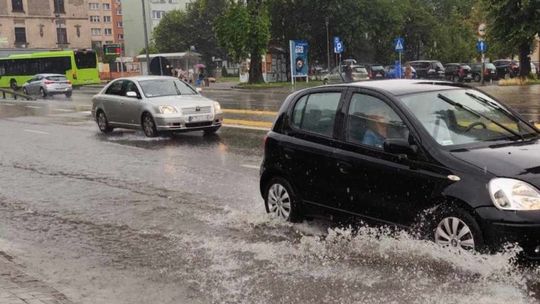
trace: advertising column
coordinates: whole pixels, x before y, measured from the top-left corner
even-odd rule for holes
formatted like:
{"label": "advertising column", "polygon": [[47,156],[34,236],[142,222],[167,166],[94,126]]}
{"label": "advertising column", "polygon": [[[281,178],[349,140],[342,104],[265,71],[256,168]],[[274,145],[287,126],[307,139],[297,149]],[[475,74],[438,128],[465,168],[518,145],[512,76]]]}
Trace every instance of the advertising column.
{"label": "advertising column", "polygon": [[290,40],[290,46],[291,78],[291,82],[294,86],[295,78],[300,77],[305,77],[308,83],[308,42],[301,40]]}

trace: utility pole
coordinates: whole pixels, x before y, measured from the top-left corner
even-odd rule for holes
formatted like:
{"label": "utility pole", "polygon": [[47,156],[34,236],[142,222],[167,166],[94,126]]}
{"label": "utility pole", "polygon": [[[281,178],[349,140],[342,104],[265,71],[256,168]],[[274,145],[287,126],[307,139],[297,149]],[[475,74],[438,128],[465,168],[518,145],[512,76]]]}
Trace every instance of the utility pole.
{"label": "utility pole", "polygon": [[149,51],[148,34],[147,30],[146,11],[145,4],[144,0],[141,0],[142,6],[143,20],[144,28],[144,32],[146,60],[147,70],[147,74],[150,75],[150,60]]}
{"label": "utility pole", "polygon": [[327,36],[327,67],[329,73],[330,71],[330,49],[329,32],[329,17],[327,17],[326,16],[325,21]]}

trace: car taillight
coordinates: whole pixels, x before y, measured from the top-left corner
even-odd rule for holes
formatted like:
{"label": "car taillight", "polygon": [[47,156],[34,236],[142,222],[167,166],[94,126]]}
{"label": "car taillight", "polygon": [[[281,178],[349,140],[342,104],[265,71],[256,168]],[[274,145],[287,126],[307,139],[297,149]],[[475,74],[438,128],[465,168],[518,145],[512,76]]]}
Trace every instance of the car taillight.
{"label": "car taillight", "polygon": [[44,84],[48,85],[49,84],[53,84],[54,82],[49,80],[45,80],[47,81],[44,81]]}
{"label": "car taillight", "polygon": [[73,83],[69,80],[67,80],[67,83],[71,85]]}

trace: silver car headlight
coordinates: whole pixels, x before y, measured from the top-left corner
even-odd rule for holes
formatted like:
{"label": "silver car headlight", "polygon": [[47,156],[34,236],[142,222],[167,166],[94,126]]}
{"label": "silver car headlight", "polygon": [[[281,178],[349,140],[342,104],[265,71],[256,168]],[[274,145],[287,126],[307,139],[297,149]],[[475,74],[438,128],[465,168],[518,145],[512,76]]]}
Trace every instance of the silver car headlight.
{"label": "silver car headlight", "polygon": [[165,105],[163,106],[159,106],[159,109],[160,113],[165,114],[171,114],[178,113],[178,112],[176,108],[172,106]]}
{"label": "silver car headlight", "polygon": [[491,198],[496,207],[502,210],[527,211],[536,210],[540,210],[540,191],[533,186],[525,182],[518,180],[506,178],[494,178],[489,183],[489,190]]}
{"label": "silver car headlight", "polygon": [[214,102],[214,113],[217,114],[221,114],[222,112],[221,106],[220,106],[219,102]]}

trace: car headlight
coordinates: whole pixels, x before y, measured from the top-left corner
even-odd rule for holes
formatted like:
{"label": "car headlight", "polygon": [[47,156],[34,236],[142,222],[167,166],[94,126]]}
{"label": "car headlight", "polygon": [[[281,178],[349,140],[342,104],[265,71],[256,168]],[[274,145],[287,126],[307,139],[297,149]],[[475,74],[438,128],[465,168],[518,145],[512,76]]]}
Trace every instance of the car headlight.
{"label": "car headlight", "polygon": [[220,104],[218,102],[214,102],[214,112],[217,113],[222,113],[222,110]]}
{"label": "car headlight", "polygon": [[165,114],[171,114],[176,113],[178,112],[176,108],[172,106],[164,105],[166,106],[159,106],[160,113]]}
{"label": "car headlight", "polygon": [[489,183],[489,190],[491,198],[496,207],[502,210],[520,210],[524,211],[531,210],[540,210],[540,191],[533,186],[525,182],[518,180],[506,178],[494,178]]}

